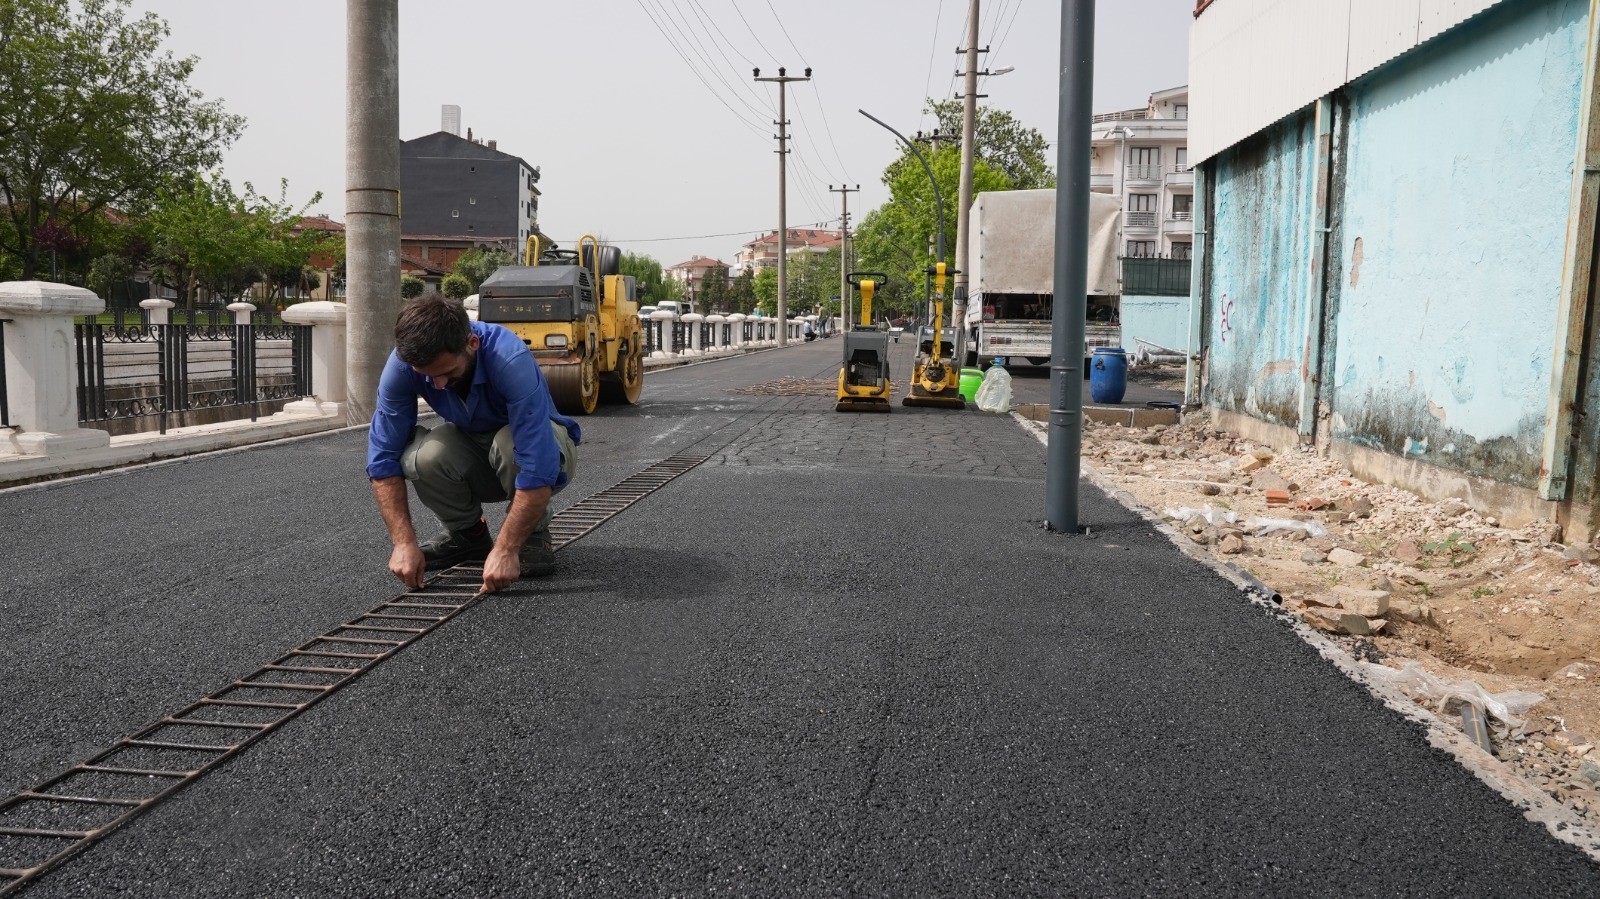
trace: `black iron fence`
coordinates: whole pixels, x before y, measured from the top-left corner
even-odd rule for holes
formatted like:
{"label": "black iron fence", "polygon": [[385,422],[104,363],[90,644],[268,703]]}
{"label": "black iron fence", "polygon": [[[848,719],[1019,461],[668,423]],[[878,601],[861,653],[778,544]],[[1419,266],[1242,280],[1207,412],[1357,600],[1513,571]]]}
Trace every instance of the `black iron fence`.
{"label": "black iron fence", "polygon": [[264,405],[311,395],[311,327],[302,325],[140,325],[119,327],[87,322],[76,326],[79,420],[89,426],[126,421],[119,433],[156,429],[165,434],[169,427],[259,417]]}
{"label": "black iron fence", "polygon": [[685,349],[689,347],[689,332],[690,324],[675,319],[672,323],[673,345],[675,351],[680,353]]}
{"label": "black iron fence", "polygon": [[10,428],[14,427],[9,420],[9,405],[6,374],[5,353],[5,342],[4,338],[5,326],[10,320],[0,319],[0,428]]}
{"label": "black iron fence", "polygon": [[653,353],[661,348],[661,322],[650,319],[641,320],[643,339],[643,349],[646,354]]}
{"label": "black iron fence", "polygon": [[1127,296],[1188,296],[1190,292],[1191,259],[1124,257],[1122,261],[1122,295]]}

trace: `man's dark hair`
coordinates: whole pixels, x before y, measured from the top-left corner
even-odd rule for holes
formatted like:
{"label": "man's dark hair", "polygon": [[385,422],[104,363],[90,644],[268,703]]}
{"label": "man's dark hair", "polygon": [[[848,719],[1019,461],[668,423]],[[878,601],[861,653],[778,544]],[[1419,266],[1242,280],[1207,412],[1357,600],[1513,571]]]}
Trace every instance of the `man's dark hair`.
{"label": "man's dark hair", "polygon": [[400,359],[409,365],[418,366],[429,365],[445,353],[458,354],[464,352],[470,335],[470,321],[463,304],[433,290],[405,304],[398,316],[395,327],[396,350]]}

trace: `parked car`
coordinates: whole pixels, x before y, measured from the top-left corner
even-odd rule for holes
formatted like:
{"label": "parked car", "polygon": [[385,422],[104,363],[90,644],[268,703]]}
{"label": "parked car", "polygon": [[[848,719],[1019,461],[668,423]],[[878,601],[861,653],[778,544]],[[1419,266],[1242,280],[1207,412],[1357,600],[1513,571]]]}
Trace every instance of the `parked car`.
{"label": "parked car", "polygon": [[663,301],[657,308],[661,311],[667,311],[672,313],[675,320],[680,319],[686,314],[692,311],[689,304],[681,301],[672,301]]}
{"label": "parked car", "polygon": [[647,305],[639,307],[637,314],[640,319],[648,318],[656,311],[658,307],[653,305]]}

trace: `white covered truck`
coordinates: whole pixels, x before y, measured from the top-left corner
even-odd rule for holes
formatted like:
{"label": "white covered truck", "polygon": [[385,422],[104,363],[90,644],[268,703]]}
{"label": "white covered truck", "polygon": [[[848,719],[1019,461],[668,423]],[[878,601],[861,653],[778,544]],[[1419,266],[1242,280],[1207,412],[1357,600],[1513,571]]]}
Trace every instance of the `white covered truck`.
{"label": "white covered truck", "polygon": [[[1047,364],[1051,356],[1055,237],[1055,189],[978,193],[970,213],[968,297],[966,316],[968,364]],[[1120,286],[1117,264],[1119,201],[1110,195],[1091,193],[1087,234],[1083,236],[1089,248],[1085,358],[1100,346],[1120,346]]]}

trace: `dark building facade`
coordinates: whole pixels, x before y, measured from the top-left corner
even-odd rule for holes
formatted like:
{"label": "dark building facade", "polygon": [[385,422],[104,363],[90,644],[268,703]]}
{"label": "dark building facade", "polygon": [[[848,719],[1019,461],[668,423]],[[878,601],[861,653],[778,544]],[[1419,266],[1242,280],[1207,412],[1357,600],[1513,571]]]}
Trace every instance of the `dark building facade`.
{"label": "dark building facade", "polygon": [[460,237],[478,245],[494,243],[520,253],[530,233],[536,233],[539,171],[520,157],[497,150],[494,141],[480,142],[442,131],[401,143],[401,234]]}

